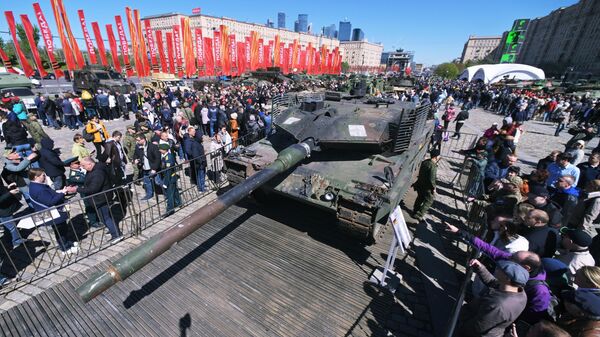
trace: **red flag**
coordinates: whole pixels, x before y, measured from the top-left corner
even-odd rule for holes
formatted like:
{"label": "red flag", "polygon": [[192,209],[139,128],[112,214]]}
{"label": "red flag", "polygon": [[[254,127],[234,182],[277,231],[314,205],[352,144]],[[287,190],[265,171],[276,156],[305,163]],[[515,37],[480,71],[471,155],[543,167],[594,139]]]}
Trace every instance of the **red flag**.
{"label": "red flag", "polygon": [[65,32],[70,42],[70,46],[75,57],[76,62],[79,69],[83,68],[85,64],[82,53],[78,46],[75,38],[73,34],[71,29],[69,20],[62,0],[57,0],[58,2],[60,15],[65,26]]}
{"label": "red flag", "polygon": [[190,26],[189,18],[186,17],[181,19],[182,36],[182,40],[184,49],[184,53],[186,74],[189,77],[193,76],[194,73],[196,73],[196,65],[193,46],[192,37]]}
{"label": "red flag", "polygon": [[245,48],[244,46],[245,52],[245,63],[246,61],[244,68],[246,69],[250,69],[251,71],[251,37],[245,37],[244,40]]}
{"label": "red flag", "polygon": [[273,62],[273,66],[278,67],[280,66],[280,38],[278,34],[275,37],[274,45]]}
{"label": "red flag", "polygon": [[300,53],[300,69],[301,71],[305,71],[306,69],[306,60],[307,54],[306,50],[301,50]]}
{"label": "red flag", "polygon": [[230,52],[229,58],[231,66],[231,75],[233,76],[237,76],[239,71],[237,63],[237,53],[236,48],[237,48],[235,36],[234,34],[230,34],[229,37],[229,54]]}
{"label": "red flag", "polygon": [[164,46],[162,38],[162,31],[158,30],[156,32],[156,43],[158,51],[161,64],[161,71],[164,73],[168,73],[167,60],[165,56],[164,50]]}
{"label": "red flag", "polygon": [[240,75],[244,73],[246,68],[246,50],[245,46],[246,46],[245,42],[237,42],[237,57],[238,71],[238,75]]}
{"label": "red flag", "polygon": [[201,28],[197,28],[196,27],[195,32],[196,57],[198,70],[198,76],[205,76],[204,61],[204,54],[203,49],[204,51],[203,44],[204,45]]}
{"label": "red flag", "polygon": [[14,73],[16,74],[17,72],[18,71],[14,70],[11,62],[9,58],[5,52],[0,47],[0,58],[2,61],[7,71],[7,72]]}
{"label": "red flag", "polygon": [[292,56],[292,62],[291,66],[293,70],[294,69],[298,68],[298,58],[299,54],[298,49],[298,40],[296,39],[294,39],[292,47],[292,52],[291,50]]}
{"label": "red flag", "polygon": [[20,15],[23,25],[32,53],[36,66],[38,69],[39,73],[42,78],[46,76],[47,74],[42,64],[37,45],[34,38],[34,32],[33,27],[27,15]]}
{"label": "red flag", "polygon": [[284,74],[288,74],[289,72],[289,64],[290,52],[289,48],[283,48],[283,57],[284,55],[283,62],[283,72]]}
{"label": "red flag", "polygon": [[204,53],[206,69],[206,75],[209,76],[215,76],[214,65],[213,52],[212,39],[205,36],[204,41]]}
{"label": "red flag", "polygon": [[231,67],[229,47],[229,40],[228,42],[229,36],[227,26],[221,24],[220,29],[220,33],[221,41],[220,50],[221,58],[222,70],[225,75],[231,75]]}
{"label": "red flag", "polygon": [[216,70],[217,75],[220,75],[222,70],[221,57],[221,36],[220,31],[215,30],[214,32],[213,30],[213,38],[214,58],[214,62]]}
{"label": "red flag", "polygon": [[54,51],[54,45],[51,32],[49,26],[41,9],[38,3],[34,3],[33,6],[35,14],[40,30],[40,34],[45,44],[49,59],[55,74],[56,78],[64,76],[63,72],[58,65],[58,63],[55,58]]}
{"label": "red flag", "polygon": [[172,32],[166,32],[167,53],[168,55],[169,73],[174,74],[176,73],[175,68],[174,54],[173,47],[173,37]]}
{"label": "red flag", "polygon": [[[51,0],[52,7],[54,16],[56,21],[59,35],[64,55],[65,55],[65,60],[68,70],[71,71],[75,69],[75,61],[73,57],[73,53],[70,46],[69,42],[66,37],[64,31],[60,15],[58,0]],[[34,6],[37,5],[39,4],[34,4]]]}
{"label": "red flag", "polygon": [[258,68],[264,68],[265,61],[264,54],[264,50],[263,39],[259,39],[258,42]]}
{"label": "red flag", "polygon": [[85,18],[83,10],[78,10],[78,14],[84,38],[85,43],[87,48],[88,54],[90,58],[90,62],[93,64],[97,63],[96,55],[93,43],[89,33],[87,29],[86,24]]}
{"label": "red flag", "polygon": [[250,42],[250,69],[253,71],[257,69],[260,65],[259,64],[259,42],[258,33],[255,31],[251,31]]}
{"label": "red flag", "polygon": [[120,73],[122,68],[121,67],[120,62],[118,58],[117,44],[116,41],[111,24],[107,24],[106,27],[109,44],[111,51],[111,55],[113,62],[113,66],[115,67],[116,71]]}
{"label": "red flag", "polygon": [[92,22],[91,24],[94,33],[98,48],[98,52],[100,56],[101,64],[106,67],[108,64],[106,57],[106,52],[100,29],[100,28],[97,22]]}
{"label": "red flag", "polygon": [[32,67],[29,63],[20,47],[16,34],[15,20],[12,11],[5,11],[5,15],[8,23],[10,32],[12,37],[14,46],[21,65],[22,69],[27,77],[33,75],[34,71]]}
{"label": "red flag", "polygon": [[124,28],[121,17],[117,15],[115,17],[117,32],[119,38],[123,59],[125,65],[125,69],[128,77],[133,76],[134,72],[129,60],[129,48]]}
{"label": "red flag", "polygon": [[154,42],[153,32],[150,25],[150,21],[148,20],[144,20],[144,24],[146,39],[148,43],[148,48],[150,53],[151,61],[151,65],[152,71],[153,73],[157,73],[159,72],[158,63],[156,57],[157,49],[156,51],[156,46]]}
{"label": "red flag", "polygon": [[137,34],[137,39],[139,48],[140,58],[143,66],[144,76],[150,76],[150,66],[147,52],[146,48],[146,44],[144,41],[142,30],[142,26],[140,18],[139,10],[135,9],[134,12],[134,20],[136,28]]}
{"label": "red flag", "polygon": [[177,75],[180,77],[184,76],[183,75],[182,61],[181,38],[180,29],[179,25],[174,25],[173,28],[173,37],[174,47]]}
{"label": "red flag", "polygon": [[284,53],[285,43],[281,42],[279,44],[279,63],[276,65],[279,67],[282,69],[283,69],[285,58]]}
{"label": "red flag", "polygon": [[[127,7],[125,9],[126,13],[126,17],[127,23],[129,29],[131,42],[132,54],[135,65],[136,72],[138,77],[144,77],[144,69],[143,64],[141,60],[137,37],[137,32],[135,24],[133,20],[131,8]],[[119,28],[119,24],[117,24],[117,28]],[[121,37],[120,32],[119,35]]]}

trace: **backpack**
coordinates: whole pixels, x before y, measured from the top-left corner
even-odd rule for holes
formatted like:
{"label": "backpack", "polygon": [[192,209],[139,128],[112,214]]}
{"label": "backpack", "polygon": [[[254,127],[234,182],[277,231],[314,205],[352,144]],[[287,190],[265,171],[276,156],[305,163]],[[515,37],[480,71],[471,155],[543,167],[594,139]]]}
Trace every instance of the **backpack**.
{"label": "backpack", "polygon": [[88,130],[84,127],[82,132],[82,136],[83,138],[86,142],[93,142],[94,140],[94,135],[86,131]]}
{"label": "backpack", "polygon": [[552,322],[556,322],[558,317],[558,312],[560,312],[560,304],[559,300],[555,295],[548,284],[544,281],[540,280],[529,280],[526,285],[526,287],[530,287],[538,285],[543,285],[547,288],[550,293],[551,299],[550,297],[550,302],[546,311],[546,318]]}

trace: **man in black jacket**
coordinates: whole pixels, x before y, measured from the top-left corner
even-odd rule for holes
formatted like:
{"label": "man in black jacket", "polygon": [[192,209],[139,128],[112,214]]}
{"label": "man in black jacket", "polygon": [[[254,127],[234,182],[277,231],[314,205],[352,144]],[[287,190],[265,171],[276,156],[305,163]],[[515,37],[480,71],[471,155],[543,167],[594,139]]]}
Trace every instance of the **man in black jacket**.
{"label": "man in black jacket", "polygon": [[39,163],[40,167],[44,169],[48,177],[50,177],[53,183],[53,187],[56,191],[62,189],[65,185],[65,169],[63,161],[60,158],[57,149],[54,149],[54,141],[50,138],[43,138],[41,141],[41,146]]}
{"label": "man in black jacket", "polygon": [[136,135],[136,142],[137,144],[134,155],[134,164],[138,166],[143,175],[143,181],[146,194],[141,200],[148,200],[152,198],[154,194],[153,183],[152,179],[160,169],[161,165],[160,153],[156,144],[150,143],[146,139],[145,134],[140,133]]}
{"label": "man in black jacket", "polygon": [[47,120],[48,118],[48,123],[50,127],[54,127],[56,129],[60,129],[60,127],[57,121],[57,107],[55,102],[51,100],[46,96],[41,96],[42,103],[43,109],[46,114]]}
{"label": "man in black jacket", "polygon": [[193,126],[188,127],[188,132],[184,137],[184,150],[190,163],[191,181],[197,185],[199,192],[205,192],[205,176],[207,164],[204,149],[202,142],[202,137]]}
{"label": "man in black jacket", "polygon": [[111,186],[106,165],[102,163],[96,163],[91,157],[86,157],[81,160],[81,166],[87,171],[85,178],[84,185],[76,188],[77,192],[85,194],[87,196],[95,195],[90,200],[94,205],[102,222],[105,224],[111,235],[111,243],[115,243],[121,241],[123,238],[119,229],[113,218],[109,208],[109,201],[112,200],[112,191],[110,191]]}

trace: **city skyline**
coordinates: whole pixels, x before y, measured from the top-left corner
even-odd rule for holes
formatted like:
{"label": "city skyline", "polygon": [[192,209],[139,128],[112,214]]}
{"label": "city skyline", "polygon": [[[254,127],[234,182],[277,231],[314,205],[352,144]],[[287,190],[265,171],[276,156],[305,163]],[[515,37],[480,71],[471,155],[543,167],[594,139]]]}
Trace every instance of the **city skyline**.
{"label": "city skyline", "polygon": [[[450,61],[460,56],[466,39],[471,35],[500,35],[511,27],[513,21],[518,18],[533,18],[546,15],[559,7],[568,6],[578,2],[577,0],[535,0],[525,3],[514,0],[507,0],[502,3],[488,3],[482,4],[473,0],[465,0],[466,7],[435,0],[436,12],[427,11],[415,4],[408,4],[402,8],[404,14],[394,11],[384,11],[374,8],[366,8],[359,2],[350,0],[344,8],[310,0],[301,6],[293,2],[280,2],[274,7],[272,2],[257,0],[250,9],[238,1],[201,4],[202,14],[220,17],[227,17],[243,21],[263,24],[270,19],[275,23],[279,12],[286,14],[286,29],[294,31],[289,20],[296,19],[298,14],[309,14],[309,22],[313,28],[313,34],[321,34],[320,28],[346,19],[351,22],[353,27],[360,27],[365,33],[365,39],[371,42],[381,42],[386,50],[402,49],[415,51],[415,61],[429,65]],[[189,1],[183,1],[172,4],[168,7],[157,3],[150,3],[139,0],[109,0],[107,6],[95,7],[78,1],[66,0],[65,4],[77,38],[82,36],[81,30],[73,23],[77,22],[77,9],[84,9],[87,22],[97,21],[102,25],[114,22],[114,15],[124,16],[126,6],[139,9],[142,16],[146,16],[172,12],[191,14],[192,8],[196,8],[200,4]],[[16,15],[25,14],[34,19],[32,2],[25,1],[16,3],[3,3],[0,7],[2,11],[12,10]],[[49,1],[39,1],[52,28],[56,31]],[[4,18],[0,23],[0,31],[9,31]],[[446,16],[456,14],[458,19],[448,21]],[[7,33],[0,34],[5,41],[11,39]],[[465,16],[469,17],[465,20],[460,20]],[[422,23],[430,22],[429,26]]]}

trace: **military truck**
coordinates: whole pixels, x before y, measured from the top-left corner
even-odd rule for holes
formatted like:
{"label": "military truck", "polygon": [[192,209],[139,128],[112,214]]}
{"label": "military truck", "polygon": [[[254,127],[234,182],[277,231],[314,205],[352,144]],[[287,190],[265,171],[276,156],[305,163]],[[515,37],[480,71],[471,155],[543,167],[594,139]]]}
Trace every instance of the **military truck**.
{"label": "military truck", "polygon": [[417,106],[413,103],[397,101],[393,104],[370,105],[357,101],[327,102],[314,100],[302,102],[279,113],[274,122],[276,133],[245,148],[239,147],[225,159],[229,184],[236,185],[257,174],[275,160],[281,150],[292,144],[312,139],[316,145],[309,159],[305,160],[283,175],[277,177],[256,190],[257,195],[276,193],[299,200],[334,214],[341,229],[366,242],[375,240],[385,217],[401,200],[409,187],[413,173],[425,155],[433,128],[433,121],[427,121],[429,106]]}
{"label": "military truck", "polygon": [[172,91],[176,91],[178,89],[182,92],[186,90],[191,91],[184,81],[172,74],[162,73],[157,73],[148,78],[143,79],[141,83],[144,91],[152,95],[156,91],[162,91],[168,88]]}
{"label": "military truck", "polygon": [[6,73],[0,73],[0,96],[4,96],[6,93],[10,93],[15,96],[18,96],[23,102],[29,113],[30,112],[36,112],[37,108],[34,101],[35,95],[32,90],[33,84],[26,76],[10,73],[4,72]]}
{"label": "military truck", "polygon": [[74,71],[73,84],[73,92],[80,92],[87,91],[91,93],[95,93],[99,90],[103,90],[122,93],[122,94],[129,93],[135,88],[127,82],[125,78],[119,73],[110,68],[94,65],[87,65],[83,69]]}

